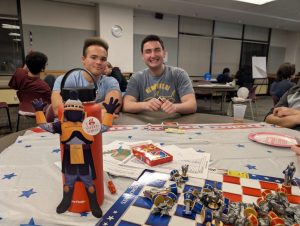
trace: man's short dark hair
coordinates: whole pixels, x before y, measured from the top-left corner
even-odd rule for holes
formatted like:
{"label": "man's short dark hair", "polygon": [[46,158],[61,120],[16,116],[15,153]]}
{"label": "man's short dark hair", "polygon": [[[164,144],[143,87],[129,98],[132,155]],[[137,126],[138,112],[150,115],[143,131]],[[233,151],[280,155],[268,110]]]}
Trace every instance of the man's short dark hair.
{"label": "man's short dark hair", "polygon": [[275,80],[280,81],[284,79],[288,79],[292,77],[291,76],[295,74],[295,64],[288,63],[284,63],[280,65],[279,70],[278,68],[276,75],[277,73],[277,79]]}
{"label": "man's short dark hair", "polygon": [[143,50],[144,44],[150,41],[157,41],[161,44],[163,51],[164,49],[164,44],[160,37],[156,35],[152,35],[152,34],[147,36],[142,40],[141,47],[141,51],[143,54]]}
{"label": "man's short dark hair", "polygon": [[228,68],[224,68],[223,70],[223,74],[231,72],[230,71],[230,69]]}
{"label": "man's short dark hair", "polygon": [[99,37],[93,37],[89,38],[84,41],[83,52],[83,56],[86,56],[86,51],[89,46],[96,45],[102,47],[107,51],[108,51],[109,46],[107,42],[103,39]]}
{"label": "man's short dark hair", "polygon": [[25,60],[26,64],[27,67],[30,72],[35,75],[40,73],[44,68],[45,70],[46,64],[48,59],[46,55],[40,52],[34,51],[32,51],[27,55]]}

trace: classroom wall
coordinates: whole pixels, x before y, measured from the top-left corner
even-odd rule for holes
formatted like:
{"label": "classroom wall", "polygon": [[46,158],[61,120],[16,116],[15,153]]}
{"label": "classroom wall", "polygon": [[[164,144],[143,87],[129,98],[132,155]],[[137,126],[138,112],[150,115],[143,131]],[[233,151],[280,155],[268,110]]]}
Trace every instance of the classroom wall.
{"label": "classroom wall", "polygon": [[277,29],[272,29],[272,33],[271,37],[269,54],[268,65],[268,73],[275,74],[280,64],[284,63],[285,62],[295,63],[296,67],[296,72],[300,71],[300,57],[299,53],[300,43],[299,32],[281,30]]}
{"label": "classroom wall", "polygon": [[164,14],[163,19],[155,19],[155,12],[150,12],[139,10],[134,10],[134,21],[133,19],[134,26],[134,34],[133,57],[134,55],[133,66],[134,72],[144,69],[146,67],[142,59],[141,52],[141,43],[144,37],[150,34],[154,34],[160,36],[164,43],[167,52],[167,56],[165,60],[168,65],[175,66],[179,65],[177,61],[178,49],[178,16],[174,15]]}
{"label": "classroom wall", "polygon": [[[99,4],[97,8],[97,14],[99,15],[98,22],[97,30],[99,35],[103,38],[108,41],[109,45],[109,50],[108,59],[112,64],[112,65],[120,68],[122,72],[133,72],[133,8],[120,7],[103,4]],[[123,31],[121,37],[114,37],[111,32],[111,30],[114,25],[117,25],[121,27]]]}
{"label": "classroom wall", "polygon": [[[34,50],[44,52],[48,57],[48,63],[47,70],[68,70],[77,67],[82,67],[81,59],[83,43],[86,38],[96,35],[96,10],[94,6],[87,6],[71,4],[67,3],[53,2],[41,0],[21,0],[22,17],[23,27],[23,34],[25,53],[26,55],[30,50]],[[29,33],[32,32],[32,44],[31,46]]]}
{"label": "classroom wall", "polygon": [[[74,66],[81,66],[80,56],[81,56],[82,43],[85,37],[93,35],[97,33],[107,39],[111,47],[109,54],[109,59],[114,64],[120,66],[123,71],[133,72],[141,69],[145,67],[141,59],[140,52],[140,42],[144,36],[151,33],[158,34],[165,41],[168,52],[168,64],[174,65],[178,65],[177,55],[181,52],[178,48],[178,16],[164,14],[163,20],[155,19],[154,12],[150,12],[121,7],[113,5],[99,5],[99,7],[87,5],[81,5],[41,0],[21,0],[22,17],[24,33],[25,53],[32,49],[43,51],[49,56],[49,64],[48,69],[59,70],[66,70]],[[276,29],[272,29],[268,66],[268,73],[275,73],[279,65],[283,62],[288,61],[296,64],[296,70],[300,71],[300,44],[299,32],[292,32]],[[118,39],[111,36],[110,29],[113,24],[120,24],[125,28],[123,36]],[[31,30],[33,34],[33,45],[30,47],[29,34]],[[223,62],[219,62],[220,68]]]}

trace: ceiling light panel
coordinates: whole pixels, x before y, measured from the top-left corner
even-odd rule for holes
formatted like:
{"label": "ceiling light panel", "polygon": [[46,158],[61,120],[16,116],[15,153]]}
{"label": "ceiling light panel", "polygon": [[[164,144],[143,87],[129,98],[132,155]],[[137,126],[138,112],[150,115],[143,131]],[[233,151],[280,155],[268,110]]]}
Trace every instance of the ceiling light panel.
{"label": "ceiling light panel", "polygon": [[237,1],[249,3],[251,4],[262,5],[276,0],[235,0],[233,1]]}

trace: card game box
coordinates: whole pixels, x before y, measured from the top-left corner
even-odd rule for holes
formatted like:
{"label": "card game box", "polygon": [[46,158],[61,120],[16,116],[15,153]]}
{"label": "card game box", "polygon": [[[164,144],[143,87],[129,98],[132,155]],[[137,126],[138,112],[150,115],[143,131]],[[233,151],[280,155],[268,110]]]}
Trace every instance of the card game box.
{"label": "card game box", "polygon": [[142,144],[144,145],[134,146],[131,148],[133,155],[150,166],[154,166],[168,162],[172,161],[173,160],[173,156],[165,151],[158,147],[153,144]]}

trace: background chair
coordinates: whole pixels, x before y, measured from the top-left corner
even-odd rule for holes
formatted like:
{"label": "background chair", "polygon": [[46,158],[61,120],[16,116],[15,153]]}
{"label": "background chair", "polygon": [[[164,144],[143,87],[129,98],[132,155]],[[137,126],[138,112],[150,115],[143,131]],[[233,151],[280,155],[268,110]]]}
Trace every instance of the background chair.
{"label": "background chair", "polygon": [[6,102],[0,102],[0,109],[5,109],[7,113],[7,115],[9,126],[12,133],[12,126],[10,117],[9,108]]}
{"label": "background chair", "polygon": [[[255,91],[257,86],[253,86],[251,90],[249,90],[249,93],[247,98],[240,98],[242,97],[235,98],[237,97],[232,98],[230,103],[229,103],[227,111],[227,115],[232,116],[233,110],[233,104],[247,104],[247,106],[249,106],[252,119],[253,120],[255,120],[255,116],[256,115],[257,116],[256,98]],[[253,109],[253,105],[254,103],[255,111]],[[240,87],[243,88],[245,89],[245,87]],[[255,112],[255,115],[254,115],[254,111]]]}
{"label": "background chair", "polygon": [[19,130],[20,121],[22,117],[29,118],[35,118],[35,111],[31,103],[35,97],[33,97],[33,93],[29,92],[22,92],[21,94],[19,90],[17,93],[17,94],[19,101],[19,108],[18,112],[17,119],[16,131],[20,131]]}

